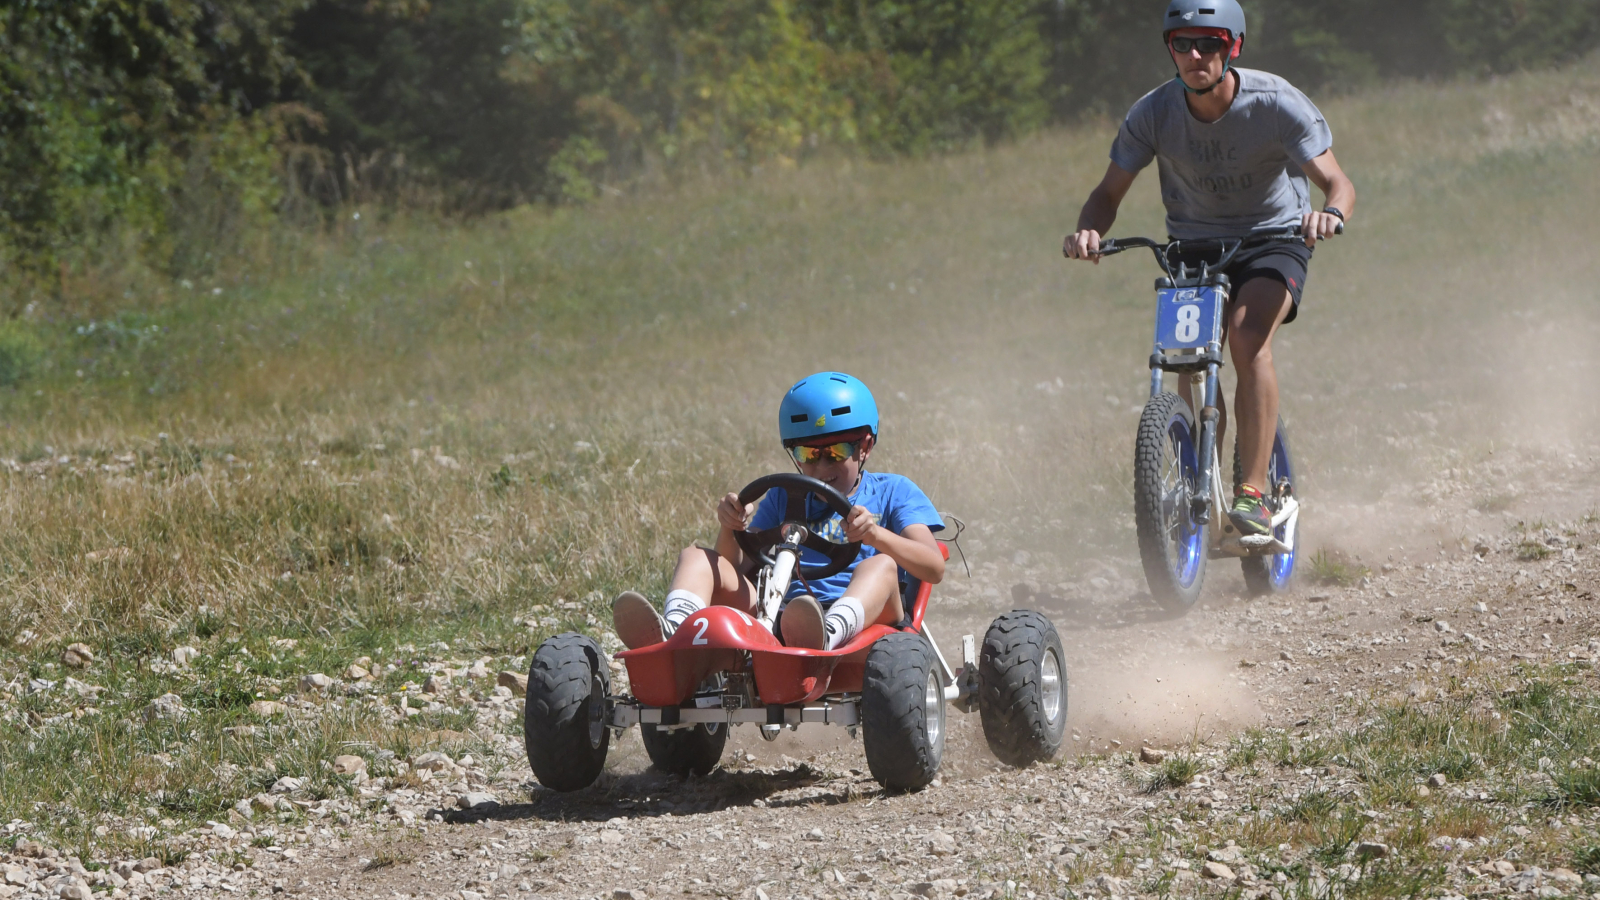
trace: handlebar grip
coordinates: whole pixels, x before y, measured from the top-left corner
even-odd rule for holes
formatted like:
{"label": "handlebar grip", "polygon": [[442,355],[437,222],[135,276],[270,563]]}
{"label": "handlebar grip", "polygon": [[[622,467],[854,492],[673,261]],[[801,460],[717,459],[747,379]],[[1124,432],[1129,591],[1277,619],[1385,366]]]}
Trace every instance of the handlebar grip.
{"label": "handlebar grip", "polygon": [[1335,233],[1337,235],[1342,235],[1345,230],[1345,225],[1342,220],[1337,226],[1336,224]]}

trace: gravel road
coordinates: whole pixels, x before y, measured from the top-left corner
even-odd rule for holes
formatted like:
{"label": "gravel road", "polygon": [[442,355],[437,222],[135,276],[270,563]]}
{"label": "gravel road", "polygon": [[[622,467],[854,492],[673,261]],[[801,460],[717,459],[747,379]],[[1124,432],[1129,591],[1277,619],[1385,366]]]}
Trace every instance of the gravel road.
{"label": "gravel road", "polygon": [[[751,728],[735,730],[721,772],[688,782],[650,772],[635,734],[623,739],[599,785],[576,794],[560,795],[533,785],[518,743],[502,735],[497,759],[414,758],[406,778],[370,779],[356,799],[303,804],[309,825],[267,824],[271,806],[292,800],[292,788],[210,828],[171,837],[189,856],[170,868],[156,859],[84,861],[25,840],[4,858],[0,898],[240,894],[332,898],[717,897],[818,898],[1129,896],[1237,890],[1251,898],[1285,891],[1267,872],[1310,851],[1288,843],[1266,849],[1203,841],[1311,789],[1362,790],[1335,768],[1273,769],[1248,778],[1226,762],[1229,743],[1245,733],[1302,737],[1353,727],[1376,706],[1415,702],[1474,683],[1491,684],[1514,666],[1587,663],[1600,656],[1595,597],[1600,588],[1600,523],[1591,516],[1553,525],[1513,528],[1397,560],[1346,587],[1301,586],[1282,596],[1246,601],[1221,586],[1185,618],[1165,617],[1140,595],[1135,577],[1111,569],[1088,580],[1053,584],[1023,561],[985,567],[968,582],[953,582],[934,624],[946,651],[958,651],[961,631],[982,626],[994,608],[993,587],[1051,615],[1065,638],[1071,673],[1068,750],[1053,763],[1021,771],[1000,766],[984,748],[978,716],[953,713],[945,769],[933,786],[913,795],[886,795],[870,780],[859,745],[838,732],[786,733],[769,745]],[[1519,828],[1440,851],[1449,894],[1567,895],[1600,889],[1570,869],[1516,861],[1530,831]],[[1177,752],[1197,762],[1190,784],[1152,788],[1153,760]],[[1593,807],[1535,823],[1541,835],[1597,829]],[[1151,851],[1149,838],[1156,824],[1199,839],[1187,853]],[[482,716],[511,716],[520,702],[502,692],[478,703]],[[1475,797],[1483,785],[1436,784],[1452,796]],[[1311,867],[1316,878],[1337,879],[1336,867]]]}

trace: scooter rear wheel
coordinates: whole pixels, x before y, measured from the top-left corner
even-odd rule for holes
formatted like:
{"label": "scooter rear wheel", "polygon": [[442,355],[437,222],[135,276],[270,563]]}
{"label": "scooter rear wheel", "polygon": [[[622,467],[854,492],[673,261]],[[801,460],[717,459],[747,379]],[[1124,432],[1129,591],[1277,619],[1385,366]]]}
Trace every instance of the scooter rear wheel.
{"label": "scooter rear wheel", "polygon": [[1188,610],[1200,596],[1208,553],[1208,522],[1194,518],[1192,499],[1203,495],[1206,487],[1200,483],[1198,434],[1190,408],[1176,393],[1164,392],[1151,399],[1143,409],[1136,439],[1134,474],[1135,514],[1141,561],[1153,599],[1167,611],[1180,614]]}
{"label": "scooter rear wheel", "polygon": [[[1279,593],[1287,589],[1293,577],[1297,551],[1291,553],[1241,558],[1242,573],[1250,596],[1263,596]],[[1287,480],[1290,496],[1295,492],[1293,463],[1285,427],[1280,416],[1268,469],[1268,488],[1274,495],[1278,494],[1280,485]],[[1298,548],[1298,535],[1290,533],[1290,524],[1286,523],[1275,530],[1274,535],[1278,541]],[[1243,477],[1236,446],[1234,458],[1234,483],[1236,487]]]}

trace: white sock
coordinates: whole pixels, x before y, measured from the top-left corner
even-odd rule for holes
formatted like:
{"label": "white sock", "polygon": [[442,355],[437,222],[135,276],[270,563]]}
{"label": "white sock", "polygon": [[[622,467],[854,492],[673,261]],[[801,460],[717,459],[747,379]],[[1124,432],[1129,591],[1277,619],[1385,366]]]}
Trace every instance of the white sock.
{"label": "white sock", "polygon": [[826,634],[824,650],[831,650],[846,643],[860,633],[865,623],[864,609],[860,601],[846,595],[829,606],[824,619],[824,626]]}
{"label": "white sock", "polygon": [[666,626],[665,630],[667,635],[673,634],[690,615],[707,607],[707,603],[694,593],[686,590],[678,589],[668,593],[665,599],[663,616]]}

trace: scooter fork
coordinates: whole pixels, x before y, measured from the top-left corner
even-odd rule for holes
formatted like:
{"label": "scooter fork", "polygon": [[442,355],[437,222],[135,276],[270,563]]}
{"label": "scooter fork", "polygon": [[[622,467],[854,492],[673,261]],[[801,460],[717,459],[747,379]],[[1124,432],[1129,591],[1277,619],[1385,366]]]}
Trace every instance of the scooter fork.
{"label": "scooter fork", "polygon": [[1214,520],[1223,502],[1220,481],[1220,468],[1217,457],[1217,432],[1220,420],[1220,412],[1218,405],[1219,364],[1211,362],[1204,373],[1195,372],[1187,375],[1192,408],[1195,387],[1203,384],[1203,405],[1198,412],[1200,435],[1197,450],[1198,488],[1192,501],[1191,514],[1194,520]]}

